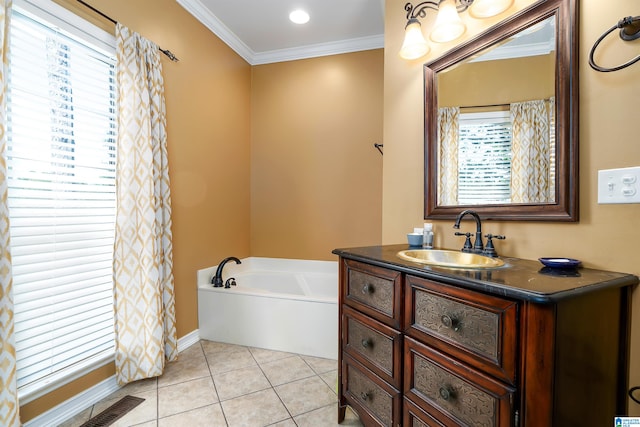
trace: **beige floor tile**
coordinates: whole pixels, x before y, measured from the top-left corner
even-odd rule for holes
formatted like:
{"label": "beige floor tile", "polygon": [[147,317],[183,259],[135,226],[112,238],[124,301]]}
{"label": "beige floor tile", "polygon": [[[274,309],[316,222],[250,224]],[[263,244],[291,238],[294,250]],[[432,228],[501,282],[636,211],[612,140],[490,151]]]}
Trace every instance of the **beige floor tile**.
{"label": "beige floor tile", "polygon": [[322,374],[318,375],[336,394],[338,393],[337,389],[338,379],[338,372],[339,371],[335,370],[334,371],[326,372]]}
{"label": "beige floor tile", "polygon": [[249,349],[256,360],[258,364],[266,363],[285,358],[291,357],[296,354],[260,348],[250,347]]}
{"label": "beige floor tile", "polygon": [[335,427],[333,426],[344,427],[350,426],[353,427],[362,427],[363,425],[353,411],[348,408],[346,412],[345,419],[341,424],[337,424],[337,404],[334,404],[317,409],[294,417],[294,421],[298,427]]}
{"label": "beige floor tile", "polygon": [[204,377],[209,377],[210,373],[208,367],[204,354],[199,344],[192,346],[183,353],[180,354],[178,360],[167,364],[163,373],[158,379],[158,387],[162,387]]}
{"label": "beige floor tile", "polygon": [[297,427],[295,422],[291,419],[289,419],[273,424],[272,424],[267,427]]}
{"label": "beige floor tile", "polygon": [[220,404],[216,403],[217,404],[210,405],[167,417],[158,419],[158,427],[176,427],[180,426],[197,427],[226,427],[227,425]]}
{"label": "beige floor tile", "polygon": [[158,389],[158,416],[162,418],[213,404],[218,402],[218,398],[211,377],[208,377],[180,383]]}
{"label": "beige floor tile", "polygon": [[[59,427],[78,427],[126,395],[142,397],[145,401],[115,423],[114,426],[157,427],[185,426],[274,427],[312,426],[318,427],[335,425],[337,420],[337,396],[335,391],[338,372],[337,361],[264,349],[212,342],[203,340],[180,353],[178,360],[167,365],[161,377],[137,381],[126,386],[64,423]],[[346,421],[341,426],[361,426],[355,413],[348,409]]]}
{"label": "beige floor tile", "polygon": [[[139,397],[145,399],[145,400],[121,418],[116,421],[112,426],[117,427],[126,427],[157,420],[158,415],[157,392],[155,389],[136,394],[135,397]],[[95,404],[92,417],[96,416],[122,398],[120,397],[113,399],[106,399]]]}
{"label": "beige floor tile", "polygon": [[210,355],[229,354],[237,352],[246,350],[247,347],[239,345],[217,342],[202,340],[201,345],[204,352],[207,357]]}
{"label": "beige floor tile", "polygon": [[263,371],[272,385],[275,386],[305,378],[315,375],[312,369],[298,356],[295,355],[291,357],[261,364],[260,366]]}
{"label": "beige floor tile", "polygon": [[309,356],[301,356],[305,362],[311,366],[315,373],[320,374],[327,372],[336,370],[338,368],[338,364],[337,360],[321,358]]}
{"label": "beige floor tile", "polygon": [[[115,392],[108,396],[108,400],[114,399],[118,400],[127,395],[136,396],[141,393],[145,393],[151,391],[155,391],[157,388],[158,377],[153,377],[155,378],[144,379],[132,382],[124,386]],[[95,412],[93,415],[96,416]]]}
{"label": "beige floor tile", "polygon": [[271,387],[271,385],[258,366],[247,367],[219,374],[213,376],[214,383],[220,400],[223,401],[243,395],[266,389]]}
{"label": "beige floor tile", "polygon": [[245,346],[231,353],[217,353],[213,354],[207,353],[207,361],[212,375],[214,375],[238,369],[257,366],[257,363],[249,351]]}
{"label": "beige floor tile", "polygon": [[272,389],[268,389],[222,402],[221,403],[229,427],[261,427],[276,423],[290,418],[290,415],[276,394]]}
{"label": "beige floor tile", "polygon": [[274,387],[276,392],[280,397],[288,410],[294,416],[320,408],[328,405],[337,402],[337,396],[325,382],[317,376],[308,378],[285,384],[280,386]]}

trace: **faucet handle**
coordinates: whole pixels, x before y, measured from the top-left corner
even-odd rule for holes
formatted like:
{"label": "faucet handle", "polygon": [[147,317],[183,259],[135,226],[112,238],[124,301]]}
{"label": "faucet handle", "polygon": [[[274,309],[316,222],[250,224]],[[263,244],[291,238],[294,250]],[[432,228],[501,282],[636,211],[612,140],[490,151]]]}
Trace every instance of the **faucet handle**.
{"label": "faucet handle", "polygon": [[472,246],[470,239],[470,237],[474,235],[473,234],[469,232],[464,233],[460,232],[455,232],[456,237],[457,236],[466,236],[466,239],[463,248],[460,250],[463,252],[471,252],[473,251]]}
{"label": "faucet handle", "polygon": [[483,254],[490,257],[496,257],[498,256],[497,252],[494,247],[492,240],[493,239],[503,240],[506,239],[506,236],[500,235],[492,235],[490,233],[484,236],[487,238],[487,241],[485,249],[483,250]]}

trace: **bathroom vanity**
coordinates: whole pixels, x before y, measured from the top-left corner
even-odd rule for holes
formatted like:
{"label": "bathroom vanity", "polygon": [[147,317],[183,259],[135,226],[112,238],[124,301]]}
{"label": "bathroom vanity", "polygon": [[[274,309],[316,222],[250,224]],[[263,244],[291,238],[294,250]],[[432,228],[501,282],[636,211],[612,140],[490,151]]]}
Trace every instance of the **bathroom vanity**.
{"label": "bathroom vanity", "polygon": [[536,261],[506,258],[504,267],[493,269],[455,269],[421,265],[398,257],[397,252],[407,249],[406,244],[333,250],[339,257],[339,423],[344,419],[346,405],[352,406],[366,426],[564,426],[569,425],[592,426],[612,425],[613,417],[627,413],[631,290],[639,279],[633,275],[582,268],[575,270],[548,269]]}

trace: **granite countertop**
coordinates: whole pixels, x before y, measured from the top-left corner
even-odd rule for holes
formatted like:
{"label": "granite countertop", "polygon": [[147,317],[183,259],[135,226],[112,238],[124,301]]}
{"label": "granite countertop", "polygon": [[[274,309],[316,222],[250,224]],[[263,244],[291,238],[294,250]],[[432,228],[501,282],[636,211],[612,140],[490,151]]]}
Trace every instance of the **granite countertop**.
{"label": "granite countertop", "polygon": [[561,270],[544,267],[539,261],[527,260],[517,258],[499,257],[507,263],[503,267],[491,269],[458,269],[430,266],[403,260],[396,255],[399,251],[409,249],[408,244],[390,245],[335,249],[333,253],[345,258],[363,262],[470,289],[478,290],[500,296],[521,299],[541,303],[548,303],[602,289],[637,285],[639,277],[629,274],[584,268],[572,270]]}

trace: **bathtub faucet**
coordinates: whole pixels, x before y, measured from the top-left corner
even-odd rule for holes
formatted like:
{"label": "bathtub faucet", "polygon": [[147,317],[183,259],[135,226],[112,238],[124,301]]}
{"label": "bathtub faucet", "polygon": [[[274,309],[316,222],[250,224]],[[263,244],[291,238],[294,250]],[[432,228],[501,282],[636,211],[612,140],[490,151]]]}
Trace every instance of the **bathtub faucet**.
{"label": "bathtub faucet", "polygon": [[234,257],[226,257],[218,266],[215,275],[211,281],[213,285],[213,287],[223,287],[222,271],[226,263],[230,261],[234,261],[237,264],[241,264],[241,262],[238,258]]}

